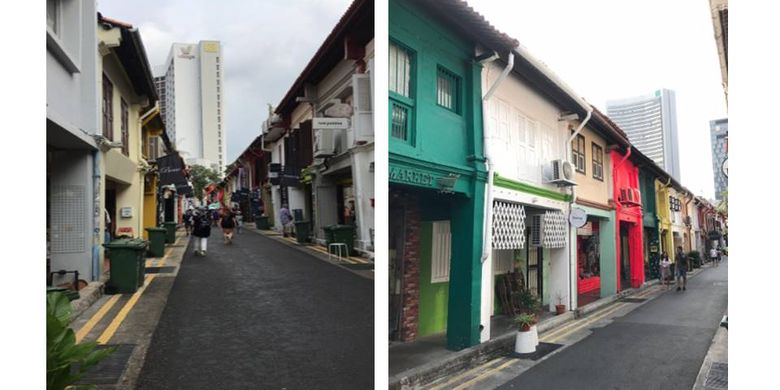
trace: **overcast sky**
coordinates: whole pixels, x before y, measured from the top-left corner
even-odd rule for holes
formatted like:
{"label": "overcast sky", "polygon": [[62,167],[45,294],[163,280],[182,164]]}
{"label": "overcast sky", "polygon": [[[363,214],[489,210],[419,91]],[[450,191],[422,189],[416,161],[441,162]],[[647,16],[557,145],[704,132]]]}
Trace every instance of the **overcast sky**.
{"label": "overcast sky", "polygon": [[164,64],[171,44],[175,42],[196,43],[201,40],[220,40],[223,46],[225,85],[225,123],[227,143],[227,164],[231,163],[259,133],[261,124],[267,117],[267,103],[276,106],[351,3],[351,0],[289,0],[257,1],[235,0],[210,1],[202,0],[169,0],[163,1],[141,0],[98,0],[98,11],[105,16],[127,22],[139,28],[152,68]]}
{"label": "overcast sky", "polygon": [[647,1],[593,0],[589,1],[561,0],[532,1],[468,0],[469,4],[500,30],[515,38],[536,57],[547,64],[558,76],[589,102],[606,114],[606,100],[644,95],[661,88],[669,88],[676,92],[682,184],[698,194],[714,199],[709,132],[709,121],[727,116],[725,97],[721,85],[720,70],[708,0],[661,0]]}

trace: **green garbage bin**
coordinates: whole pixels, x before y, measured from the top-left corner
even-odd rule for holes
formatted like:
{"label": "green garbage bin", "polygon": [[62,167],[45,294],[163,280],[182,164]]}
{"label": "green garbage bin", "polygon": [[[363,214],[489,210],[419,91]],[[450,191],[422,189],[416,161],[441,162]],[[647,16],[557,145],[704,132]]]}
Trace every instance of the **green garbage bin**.
{"label": "green garbage bin", "polygon": [[266,216],[255,216],[255,222],[257,229],[264,230],[268,230],[269,228],[269,224],[268,217]]}
{"label": "green garbage bin", "polygon": [[329,246],[332,243],[343,243],[347,245],[350,256],[355,253],[354,248],[355,226],[351,225],[343,225],[337,224],[324,227],[324,230],[326,234],[326,241]]}
{"label": "green garbage bin", "polygon": [[165,242],[168,243],[174,243],[176,238],[175,237],[176,230],[177,226],[177,222],[167,221],[163,224],[166,230],[166,237]]}
{"label": "green garbage bin", "polygon": [[134,293],[139,286],[143,284],[143,274],[145,271],[145,260],[143,255],[147,246],[147,242],[141,239],[121,238],[105,244],[104,247],[111,250],[110,265],[110,277],[108,283],[108,287],[113,291],[119,293]]}
{"label": "green garbage bin", "polygon": [[164,253],[167,231],[167,229],[163,228],[157,228],[154,227],[150,228],[145,229],[148,233],[150,241],[149,252],[151,256],[159,258],[163,257]]}
{"label": "green garbage bin", "polygon": [[295,232],[296,238],[298,243],[304,243],[308,242],[310,233],[310,223],[307,221],[295,221]]}

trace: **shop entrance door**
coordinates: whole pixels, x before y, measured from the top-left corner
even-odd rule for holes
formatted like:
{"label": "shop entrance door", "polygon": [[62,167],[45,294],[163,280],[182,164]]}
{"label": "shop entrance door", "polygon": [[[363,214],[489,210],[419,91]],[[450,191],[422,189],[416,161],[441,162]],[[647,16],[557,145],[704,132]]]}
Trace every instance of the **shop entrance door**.
{"label": "shop entrance door", "polygon": [[628,226],[622,222],[620,225],[620,276],[621,280],[620,285],[620,291],[630,288],[630,248],[628,236]]}
{"label": "shop entrance door", "polygon": [[[527,244],[527,266],[526,285],[528,290],[536,294],[537,297],[541,299],[543,288],[543,248],[539,246],[532,246]],[[525,243],[530,243],[531,234],[529,233]]]}
{"label": "shop entrance door", "polygon": [[403,255],[405,241],[404,216],[404,209],[400,205],[391,203],[390,208],[390,215],[395,216],[389,220],[388,238],[390,250],[389,257],[389,338],[391,341],[400,340],[401,336],[401,324],[403,304],[403,290],[404,292],[403,279],[404,270],[403,263]]}

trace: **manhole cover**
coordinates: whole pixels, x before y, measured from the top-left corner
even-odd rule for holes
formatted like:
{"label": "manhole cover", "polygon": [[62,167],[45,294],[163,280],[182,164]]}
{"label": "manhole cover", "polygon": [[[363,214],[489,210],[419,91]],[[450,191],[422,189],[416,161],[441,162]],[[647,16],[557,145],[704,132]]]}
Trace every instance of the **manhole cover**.
{"label": "manhole cover", "polygon": [[634,303],[638,303],[646,301],[646,299],[642,298],[632,298],[626,297],[628,298],[621,298],[620,301],[623,302]]}
{"label": "manhole cover", "polygon": [[711,389],[728,389],[728,363],[721,363],[713,362],[707,374],[705,383],[705,387]]}
{"label": "manhole cover", "polygon": [[532,353],[522,354],[516,353],[512,353],[511,357],[522,359],[529,359],[535,361],[540,359],[561,347],[562,344],[540,342],[536,349],[536,351]]}
{"label": "manhole cover", "polygon": [[176,267],[174,266],[164,266],[162,267],[146,267],[144,271],[148,274],[172,273],[173,273]]}
{"label": "manhole cover", "polygon": [[134,349],[135,345],[129,344],[118,344],[116,345],[99,345],[96,349],[104,349],[112,347],[116,347],[115,352],[111,354],[102,361],[88,370],[78,383],[86,385],[112,385],[118,383],[127,365],[127,363]]}

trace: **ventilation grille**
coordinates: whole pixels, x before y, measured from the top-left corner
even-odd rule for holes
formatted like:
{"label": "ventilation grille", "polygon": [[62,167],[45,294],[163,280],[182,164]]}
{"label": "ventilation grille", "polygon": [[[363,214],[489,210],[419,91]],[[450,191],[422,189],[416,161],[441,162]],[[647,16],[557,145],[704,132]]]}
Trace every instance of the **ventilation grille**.
{"label": "ventilation grille", "polygon": [[525,238],[524,234],[525,228],[525,211],[523,205],[498,201],[494,201],[493,208],[492,245],[493,249],[523,249],[525,242]]}
{"label": "ventilation grille", "polygon": [[533,247],[537,247],[542,246],[542,225],[543,221],[541,215],[533,215],[532,219],[530,235],[530,241],[529,245]]}
{"label": "ventilation grille", "polygon": [[544,213],[543,230],[543,246],[546,248],[563,248],[566,246],[567,222],[563,212],[559,211],[548,211]]}
{"label": "ventilation grille", "polygon": [[88,232],[85,190],[85,185],[54,185],[52,189],[50,202],[51,216],[51,253],[78,253],[85,251],[86,241],[86,236]]}

